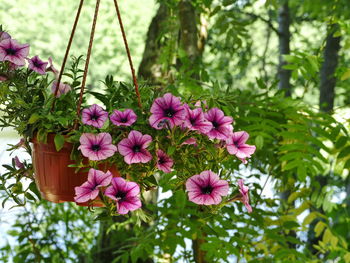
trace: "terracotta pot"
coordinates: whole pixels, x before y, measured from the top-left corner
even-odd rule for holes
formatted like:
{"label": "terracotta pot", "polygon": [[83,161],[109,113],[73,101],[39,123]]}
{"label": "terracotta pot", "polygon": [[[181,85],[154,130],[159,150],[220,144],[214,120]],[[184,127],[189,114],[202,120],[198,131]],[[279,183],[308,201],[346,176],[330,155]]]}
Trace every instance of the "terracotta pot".
{"label": "terracotta pot", "polygon": [[[79,186],[87,180],[88,172],[81,172],[75,173],[75,169],[67,166],[75,163],[69,158],[73,147],[72,143],[65,142],[62,149],[57,153],[54,142],[54,138],[55,134],[49,134],[47,138],[47,144],[37,141],[36,136],[33,140],[33,163],[36,183],[43,198],[47,200],[55,203],[70,202],[74,202],[75,191],[74,187]],[[105,171],[110,170],[114,176],[120,176],[118,170],[107,165],[101,165],[100,169]],[[93,206],[103,206],[103,203],[96,200],[98,202],[94,202]],[[78,203],[78,205],[86,206],[88,204],[82,203]]]}

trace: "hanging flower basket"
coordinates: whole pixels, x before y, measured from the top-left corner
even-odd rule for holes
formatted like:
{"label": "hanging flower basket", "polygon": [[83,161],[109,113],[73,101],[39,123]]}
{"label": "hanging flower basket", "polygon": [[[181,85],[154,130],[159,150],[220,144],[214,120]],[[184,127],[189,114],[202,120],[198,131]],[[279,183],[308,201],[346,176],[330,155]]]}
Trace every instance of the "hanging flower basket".
{"label": "hanging flower basket", "polygon": [[[68,82],[62,82],[63,73],[81,10],[83,1],[80,4],[60,72],[55,69],[50,58],[49,64],[40,60],[37,56],[29,60],[29,69],[24,71],[25,59],[29,52],[29,45],[21,45],[6,35],[6,39],[0,42],[0,60],[0,85],[9,91],[1,99],[0,103],[6,104],[9,110],[0,121],[4,124],[14,127],[24,138],[24,144],[33,141],[33,152],[27,147],[33,161],[34,178],[43,198],[58,203],[67,201],[90,206],[106,206],[106,212],[112,215],[126,214],[142,207],[143,194],[158,187],[158,180],[167,180],[167,189],[188,196],[189,201],[200,206],[202,211],[215,213],[226,204],[236,200],[242,201],[250,213],[248,189],[239,178],[232,179],[233,172],[242,163],[246,164],[255,150],[255,146],[246,143],[249,137],[246,131],[236,131],[233,118],[220,108],[222,104],[210,94],[202,98],[181,95],[176,89],[145,86],[139,89],[117,3],[114,1],[133,79],[133,86],[114,81],[112,76],[106,76],[103,88],[99,87],[98,91],[85,88],[100,0],[97,0],[84,69],[80,69],[81,56],[74,59],[67,78],[72,79]],[[20,169],[21,173],[14,169],[18,181],[26,174],[30,174],[31,165],[19,165],[15,166]],[[90,105],[83,99],[90,96],[102,103]],[[55,79],[50,81],[46,72],[54,72]]]}
{"label": "hanging flower basket", "polygon": [[[65,142],[60,150],[58,152],[54,141],[55,134],[48,134],[46,143],[38,141],[36,136],[32,141],[33,145],[33,151],[32,155],[33,159],[33,165],[35,173],[35,180],[38,188],[43,198],[54,203],[69,202],[75,202],[74,195],[75,197],[75,187],[82,185],[88,178],[88,171],[81,171],[75,172],[76,168],[70,166],[74,165],[75,162],[70,158],[73,148],[73,144]],[[114,176],[119,176],[119,173],[116,168],[106,164],[99,164],[99,169],[105,171],[109,170],[113,172]],[[93,200],[92,206],[102,206],[103,204],[98,200]],[[79,204],[82,205],[88,205],[87,201]]]}

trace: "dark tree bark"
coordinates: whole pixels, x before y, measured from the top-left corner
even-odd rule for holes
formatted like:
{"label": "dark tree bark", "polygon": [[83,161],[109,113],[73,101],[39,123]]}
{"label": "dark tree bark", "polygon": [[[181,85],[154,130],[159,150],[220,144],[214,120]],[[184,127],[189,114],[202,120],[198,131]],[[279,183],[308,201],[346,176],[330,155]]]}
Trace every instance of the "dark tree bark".
{"label": "dark tree bark", "polygon": [[[341,38],[333,36],[335,32],[339,29],[339,24],[332,24],[329,28],[327,33],[325,49],[323,55],[324,60],[320,71],[320,92],[319,103],[320,111],[327,112],[332,112],[333,110],[335,95],[336,78],[335,78],[334,74],[338,65],[338,60],[339,52],[341,47],[340,44]],[[317,244],[321,240],[321,236],[319,237],[315,236],[314,228],[319,221],[319,219],[315,219],[310,225],[308,233],[308,247],[310,251],[315,255],[318,251],[312,246]],[[319,174],[315,179],[319,184],[319,192],[325,186],[327,185],[330,174],[324,176]],[[324,213],[322,207],[316,210],[321,213]],[[347,192],[350,188],[348,185]]]}
{"label": "dark tree bark", "polygon": [[339,25],[335,23],[330,26],[326,40],[326,44],[323,55],[324,59],[320,72],[320,89],[319,106],[321,111],[326,112],[330,112],[333,110],[335,95],[336,78],[334,74],[337,67],[338,63],[339,52],[341,47],[340,45],[341,37],[333,37],[334,33],[339,29]]}
{"label": "dark tree bark", "polygon": [[162,48],[164,45],[161,41],[161,37],[164,32],[166,28],[166,23],[168,19],[169,15],[169,11],[167,6],[163,3],[161,3],[158,10],[156,14],[152,20],[148,30],[145,47],[142,60],[139,67],[138,71],[138,75],[148,81],[153,83],[163,76],[162,66],[159,59],[161,55]]}
{"label": "dark tree bark", "polygon": [[195,62],[199,58],[201,57],[201,51],[199,48],[198,31],[197,27],[199,23],[198,24],[199,17],[196,11],[194,6],[192,5],[190,0],[181,0],[178,7],[179,11],[178,16],[179,14],[180,30],[180,41],[181,45],[180,46],[186,53],[191,62]]}
{"label": "dark tree bark", "polygon": [[[278,11],[278,29],[279,51],[279,60],[278,71],[279,89],[284,91],[285,97],[290,97],[292,93],[290,81],[291,75],[291,71],[283,68],[287,63],[284,58],[284,55],[290,54],[290,41],[291,37],[290,30],[291,21],[290,17],[289,0],[280,0],[280,7]],[[292,191],[292,188],[286,188],[280,193],[280,197],[282,202],[282,208],[285,209],[285,205]],[[291,231],[286,235],[291,237],[296,238],[296,231]],[[295,243],[288,242],[288,246],[293,249],[297,248]]]}
{"label": "dark tree bark", "polygon": [[288,0],[284,0],[279,10],[278,15],[278,22],[279,26],[278,29],[279,35],[278,33],[279,43],[279,62],[278,69],[279,89],[284,90],[286,98],[291,96],[291,84],[290,86],[291,71],[283,68],[286,63],[282,55],[290,54],[290,26],[291,22],[290,17],[290,12],[288,2]]}

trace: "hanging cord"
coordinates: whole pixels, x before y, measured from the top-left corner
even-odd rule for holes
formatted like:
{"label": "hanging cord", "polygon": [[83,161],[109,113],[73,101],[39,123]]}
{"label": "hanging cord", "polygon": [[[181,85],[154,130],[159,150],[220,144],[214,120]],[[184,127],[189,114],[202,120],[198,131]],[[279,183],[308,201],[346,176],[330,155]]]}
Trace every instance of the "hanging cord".
{"label": "hanging cord", "polygon": [[62,65],[61,64],[61,68],[57,81],[57,85],[54,93],[54,97],[51,109],[51,113],[54,110],[55,106],[56,98],[59,88],[59,87],[62,77],[65,67],[66,63],[69,53],[73,39],[75,32],[79,19],[84,0],[80,0],[80,2],[76,15],[74,23],[69,40],[66,50]]}
{"label": "hanging cord", "polygon": [[123,39],[128,58],[131,71],[136,94],[137,95],[138,103],[139,108],[142,110],[141,97],[140,98],[139,88],[133,65],[132,59],[130,53],[129,47],[127,41],[125,32],[118,5],[117,0],[113,0],[117,14],[120,27],[122,34]]}
{"label": "hanging cord", "polygon": [[83,97],[88,70],[91,53],[94,37],[99,8],[100,2],[100,0],[96,0],[96,4],[94,16],[90,34],[90,39],[87,54],[84,71],[82,82],[80,90],[80,95],[77,107],[77,114],[78,118],[75,123],[74,128],[75,129],[77,128],[79,119],[80,117],[81,104],[82,104]]}

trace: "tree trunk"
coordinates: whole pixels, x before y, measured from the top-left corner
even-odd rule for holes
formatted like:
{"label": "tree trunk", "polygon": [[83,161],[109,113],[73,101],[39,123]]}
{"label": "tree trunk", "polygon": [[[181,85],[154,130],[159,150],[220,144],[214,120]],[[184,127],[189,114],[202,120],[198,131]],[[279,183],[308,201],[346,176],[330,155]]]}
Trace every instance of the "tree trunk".
{"label": "tree trunk", "polygon": [[[332,24],[329,28],[326,39],[326,43],[323,55],[324,60],[320,72],[320,92],[319,103],[320,111],[327,112],[332,112],[333,110],[335,95],[336,78],[335,78],[334,74],[338,65],[338,55],[341,47],[340,44],[341,37],[334,37],[333,35],[339,28],[339,24]],[[315,219],[310,225],[308,233],[308,247],[313,254],[319,253],[313,246],[317,244],[321,240],[321,236],[316,238],[314,231],[314,227],[320,219]],[[324,176],[319,174],[315,179],[320,185],[319,191],[321,191],[323,187],[327,185],[328,181],[329,174]],[[324,213],[322,207],[317,210],[321,213]],[[350,189],[348,186],[347,190]]]}
{"label": "tree trunk", "polygon": [[330,26],[326,40],[326,44],[323,55],[324,59],[320,72],[320,89],[319,106],[321,111],[326,112],[330,112],[333,110],[335,95],[336,78],[334,74],[338,64],[338,55],[341,47],[340,44],[341,37],[335,37],[333,36],[336,31],[339,30],[339,25],[336,23]]}
{"label": "tree trunk", "polygon": [[196,11],[194,6],[192,5],[190,0],[181,0],[178,7],[179,11],[180,33],[180,47],[184,50],[191,62],[194,62],[201,57],[201,52],[199,48],[198,31],[197,27],[199,23],[198,24],[199,17]]}
{"label": "tree trunk", "polygon": [[279,35],[278,33],[279,43],[279,62],[278,69],[279,89],[284,90],[286,98],[291,96],[291,84],[290,86],[291,71],[283,68],[286,63],[282,55],[290,54],[290,13],[289,9],[288,0],[284,0],[286,1],[281,1],[282,3],[278,13],[278,22],[279,26],[278,29]]}
{"label": "tree trunk", "polygon": [[139,67],[138,71],[138,75],[148,81],[152,83],[157,82],[164,74],[162,69],[162,65],[160,61],[161,52],[164,45],[161,40],[162,35],[166,28],[166,23],[169,16],[169,8],[163,3],[161,3],[158,10],[156,14],[152,20],[148,30],[145,47],[142,60]]}

